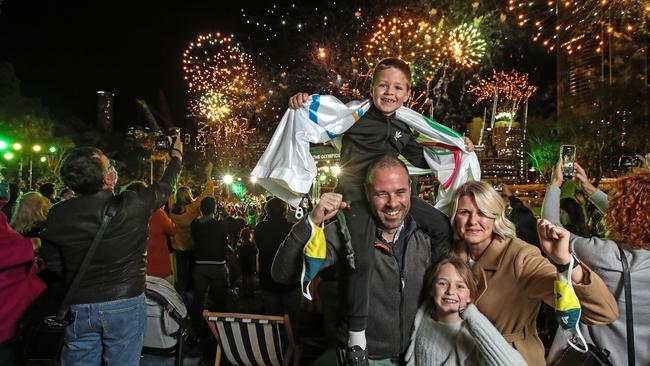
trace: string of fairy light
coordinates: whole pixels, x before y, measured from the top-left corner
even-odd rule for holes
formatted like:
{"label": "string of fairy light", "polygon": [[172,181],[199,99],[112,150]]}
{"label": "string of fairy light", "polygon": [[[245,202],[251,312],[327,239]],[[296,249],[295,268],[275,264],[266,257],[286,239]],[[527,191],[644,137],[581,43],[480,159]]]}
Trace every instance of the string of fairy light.
{"label": "string of fairy light", "polygon": [[520,27],[527,27],[533,31],[532,40],[540,43],[549,50],[562,49],[568,54],[581,51],[589,44],[593,44],[596,52],[603,52],[606,39],[613,37],[620,38],[621,33],[629,36],[648,35],[648,22],[650,15],[650,3],[646,0],[567,0],[563,1],[535,0],[520,1],[514,0],[508,0],[508,10],[514,14]]}

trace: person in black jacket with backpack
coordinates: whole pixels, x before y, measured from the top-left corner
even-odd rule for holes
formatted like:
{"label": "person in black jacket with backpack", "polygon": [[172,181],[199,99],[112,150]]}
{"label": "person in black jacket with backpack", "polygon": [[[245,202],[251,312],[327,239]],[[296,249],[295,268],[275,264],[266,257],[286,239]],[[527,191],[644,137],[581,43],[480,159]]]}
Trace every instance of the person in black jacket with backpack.
{"label": "person in black jacket with backpack", "polygon": [[[145,285],[146,253],[149,218],[155,210],[161,207],[172,192],[181,170],[182,146],[180,139],[170,139],[171,159],[161,179],[139,193],[128,191],[122,193],[121,202],[94,254],[77,290],[71,295],[70,308],[76,319],[67,327],[61,361],[61,365],[99,365],[103,362],[109,365],[139,365],[145,325]],[[63,161],[60,173],[63,182],[77,193],[77,197],[61,202],[50,210],[46,229],[40,233],[43,244],[41,253],[48,269],[61,273],[67,288],[73,280],[103,220],[105,209],[113,199],[113,191],[118,178],[114,163],[99,149],[90,147],[75,148]]]}

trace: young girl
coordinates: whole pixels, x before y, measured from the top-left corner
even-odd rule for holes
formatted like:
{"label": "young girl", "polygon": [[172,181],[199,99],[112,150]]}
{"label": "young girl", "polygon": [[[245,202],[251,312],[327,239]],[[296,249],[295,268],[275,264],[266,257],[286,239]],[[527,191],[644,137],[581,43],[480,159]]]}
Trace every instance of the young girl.
{"label": "young girl", "polygon": [[415,319],[411,343],[405,355],[407,365],[514,365],[526,365],[524,359],[501,335],[485,316],[471,303],[477,296],[477,285],[470,269],[460,258],[451,257],[442,261],[426,275],[424,291],[428,291],[428,297],[419,309]]}

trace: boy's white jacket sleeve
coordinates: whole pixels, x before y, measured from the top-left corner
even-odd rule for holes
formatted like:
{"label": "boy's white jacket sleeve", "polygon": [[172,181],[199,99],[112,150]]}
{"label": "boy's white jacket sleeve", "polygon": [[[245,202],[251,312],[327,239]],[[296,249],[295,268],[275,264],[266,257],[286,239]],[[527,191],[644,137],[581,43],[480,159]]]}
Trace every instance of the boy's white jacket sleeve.
{"label": "boy's white jacket sleeve", "polygon": [[309,151],[310,143],[321,143],[329,141],[345,131],[369,109],[370,105],[369,101],[351,106],[347,106],[332,96],[311,95],[307,103],[300,109],[288,109],[281,120],[264,153],[251,174],[258,178],[258,184],[281,199],[287,202],[294,207],[298,207],[303,195],[308,193],[317,171],[315,162]]}
{"label": "boy's white jacket sleeve", "polygon": [[[370,101],[356,102],[345,105],[333,96],[312,95],[301,109],[289,109],[284,115],[265,151],[252,172],[262,187],[297,208],[304,194],[308,193],[317,172],[316,164],[309,151],[310,143],[321,143],[330,141],[346,131],[367,112],[371,105]],[[448,128],[424,117],[415,111],[402,107],[396,113],[396,117],[421,134],[421,143],[425,148],[425,157],[432,171],[441,183],[436,207],[446,213],[449,205],[452,192],[466,181],[480,179],[480,167],[476,154],[465,150],[463,136]],[[422,174],[421,170],[409,167],[411,174]]]}

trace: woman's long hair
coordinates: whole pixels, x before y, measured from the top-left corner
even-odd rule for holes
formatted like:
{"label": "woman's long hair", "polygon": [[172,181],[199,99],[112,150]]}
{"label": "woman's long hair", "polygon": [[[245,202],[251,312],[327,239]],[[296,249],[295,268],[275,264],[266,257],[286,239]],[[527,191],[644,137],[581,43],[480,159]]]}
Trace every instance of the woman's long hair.
{"label": "woman's long hair", "polygon": [[607,237],[632,249],[643,249],[650,250],[650,173],[645,172],[622,177],[616,182],[613,194],[609,200],[608,204],[608,208],[605,214],[605,226],[607,230]]}
{"label": "woman's long hair", "polygon": [[22,234],[26,234],[35,228],[37,228],[45,223],[47,219],[47,215],[52,205],[49,200],[38,192],[29,192],[20,196],[15,206],[10,224],[16,231]]}
{"label": "woman's long hair", "polygon": [[182,214],[185,210],[185,206],[193,201],[192,193],[189,187],[184,186],[179,188],[176,193],[175,201],[171,211],[174,214]]}

